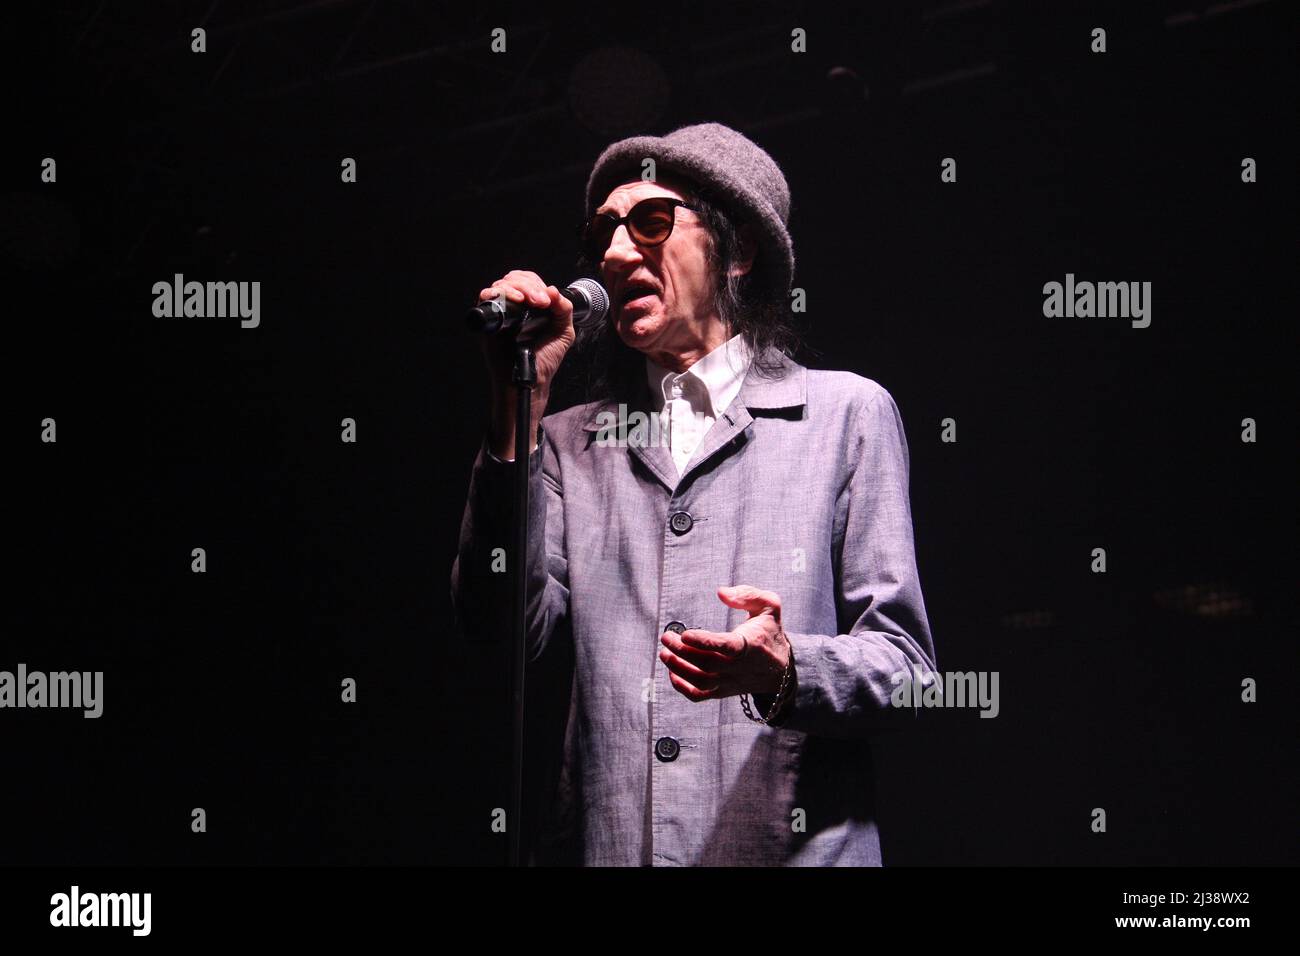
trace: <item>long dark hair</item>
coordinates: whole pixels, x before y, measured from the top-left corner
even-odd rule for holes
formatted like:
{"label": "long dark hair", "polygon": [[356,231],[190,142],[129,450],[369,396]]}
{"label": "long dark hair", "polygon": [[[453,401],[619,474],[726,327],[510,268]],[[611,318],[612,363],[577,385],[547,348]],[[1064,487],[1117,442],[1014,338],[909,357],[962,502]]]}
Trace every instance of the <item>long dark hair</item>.
{"label": "long dark hair", "polygon": [[[773,378],[782,366],[767,350],[772,349],[794,359],[805,344],[784,290],[777,288],[761,247],[748,274],[730,275],[743,251],[741,232],[744,222],[736,219],[705,185],[672,182],[691,204],[696,206],[708,237],[706,259],[713,278],[714,304],[728,338],[740,333],[753,355],[755,374]],[[627,346],[616,333],[612,310],[605,320],[592,325],[579,325],[566,367],[572,362],[575,385],[571,386],[587,402],[611,399],[631,404],[645,377],[645,360],[643,354]],[[599,277],[599,263],[580,255],[577,266],[581,273]],[[669,184],[667,177],[658,181]]]}

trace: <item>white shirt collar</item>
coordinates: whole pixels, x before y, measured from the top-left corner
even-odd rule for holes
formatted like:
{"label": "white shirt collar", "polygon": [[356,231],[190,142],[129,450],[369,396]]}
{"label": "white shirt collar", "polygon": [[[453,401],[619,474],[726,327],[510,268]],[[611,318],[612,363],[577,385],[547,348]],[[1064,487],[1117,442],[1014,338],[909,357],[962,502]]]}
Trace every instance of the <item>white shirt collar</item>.
{"label": "white shirt collar", "polygon": [[[698,360],[685,371],[679,374],[659,366],[646,356],[646,366],[651,398],[655,411],[662,410],[667,400],[673,397],[673,385],[678,382],[682,388],[682,395],[690,400],[695,410],[715,418],[728,408],[739,392],[751,362],[751,354],[741,334],[737,334]],[[710,408],[701,407],[707,399]]]}

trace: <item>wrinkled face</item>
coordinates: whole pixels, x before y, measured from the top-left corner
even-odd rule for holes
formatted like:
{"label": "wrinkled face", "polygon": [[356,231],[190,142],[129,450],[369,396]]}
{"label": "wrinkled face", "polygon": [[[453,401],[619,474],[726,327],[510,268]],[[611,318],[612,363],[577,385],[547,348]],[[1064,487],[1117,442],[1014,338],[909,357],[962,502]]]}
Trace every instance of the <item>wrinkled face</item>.
{"label": "wrinkled face", "polygon": [[[624,344],[645,353],[672,351],[688,348],[697,343],[716,316],[712,300],[712,282],[707,263],[708,232],[696,213],[677,206],[672,233],[661,245],[639,246],[630,236],[627,225],[618,226],[599,265],[602,280],[611,297],[611,319]],[[651,197],[672,197],[690,202],[690,197],[665,183],[636,180],[614,188],[596,211],[625,216],[636,203]]]}

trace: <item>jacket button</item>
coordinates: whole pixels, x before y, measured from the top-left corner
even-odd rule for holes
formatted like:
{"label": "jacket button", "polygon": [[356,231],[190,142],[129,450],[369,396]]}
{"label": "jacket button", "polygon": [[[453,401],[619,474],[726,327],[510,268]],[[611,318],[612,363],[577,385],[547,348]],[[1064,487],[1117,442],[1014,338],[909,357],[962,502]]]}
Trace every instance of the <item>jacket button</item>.
{"label": "jacket button", "polygon": [[683,623],[679,621],[672,621],[666,625],[665,630],[667,632],[673,632],[680,635],[682,633],[687,629]]}
{"label": "jacket button", "polygon": [[663,736],[657,741],[655,747],[655,751],[658,758],[663,762],[670,762],[676,759],[680,751],[680,746],[677,740],[670,736]]}
{"label": "jacket button", "polygon": [[670,521],[670,526],[674,533],[680,536],[688,532],[693,525],[693,519],[691,515],[683,510],[672,514]]}

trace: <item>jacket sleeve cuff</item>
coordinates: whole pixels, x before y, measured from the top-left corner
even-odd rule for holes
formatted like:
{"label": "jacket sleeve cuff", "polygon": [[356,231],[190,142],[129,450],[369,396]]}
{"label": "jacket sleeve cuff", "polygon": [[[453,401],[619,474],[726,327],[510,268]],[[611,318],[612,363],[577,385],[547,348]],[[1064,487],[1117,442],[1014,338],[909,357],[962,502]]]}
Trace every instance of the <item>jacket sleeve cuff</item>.
{"label": "jacket sleeve cuff", "polygon": [[[769,722],[771,726],[822,736],[845,738],[864,736],[877,730],[907,726],[917,718],[915,709],[894,707],[892,697],[898,673],[909,673],[910,661],[900,652],[873,648],[873,652],[863,656],[860,642],[872,642],[869,634],[833,635],[787,633],[795,664],[795,689],[781,715]],[[775,695],[755,695],[761,706],[769,708]],[[864,656],[872,660],[863,673]]]}
{"label": "jacket sleeve cuff", "polygon": [[[488,445],[486,436],[483,442],[482,450],[487,459],[494,463],[507,465],[514,463],[515,459],[501,459],[492,453]],[[530,458],[530,464],[533,458],[541,458],[538,453],[541,446],[542,428],[539,424],[537,439],[533,449],[529,452]]]}

